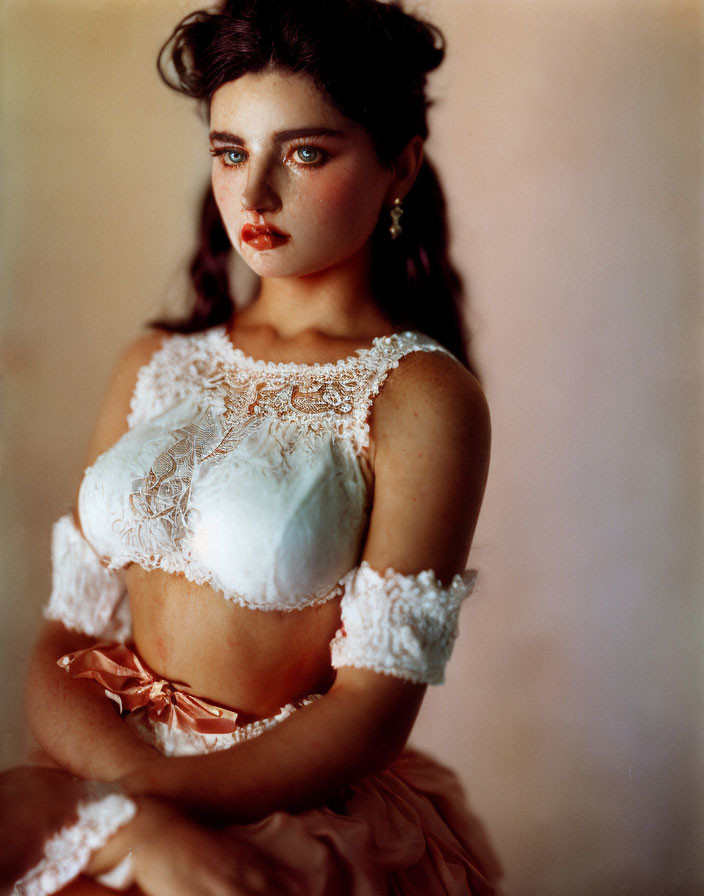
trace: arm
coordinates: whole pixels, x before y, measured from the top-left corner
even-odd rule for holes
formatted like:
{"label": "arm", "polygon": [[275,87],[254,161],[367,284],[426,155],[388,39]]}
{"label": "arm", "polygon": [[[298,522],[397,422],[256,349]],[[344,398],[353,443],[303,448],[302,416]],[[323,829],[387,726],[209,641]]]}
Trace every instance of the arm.
{"label": "arm", "polygon": [[[79,776],[110,780],[121,776],[149,760],[154,751],[146,745],[123,724],[114,706],[89,682],[71,679],[55,664],[62,654],[90,646],[97,639],[78,631],[70,631],[58,622],[49,622],[43,629],[29,663],[26,687],[26,713],[31,728],[39,744],[61,767]],[[126,431],[130,401],[138,371],[149,359],[161,342],[162,334],[150,332],[138,340],[129,348],[116,367],[90,443],[88,458],[89,465]]]}
{"label": "arm", "polygon": [[331,691],[312,705],[302,708],[286,721],[264,735],[227,750],[207,755],[173,758],[158,757],[123,779],[122,783],[128,793],[153,795],[173,801],[197,813],[205,813],[207,818],[241,822],[254,821],[280,809],[299,811],[322,803],[349,783],[385,767],[401,752],[420,705],[424,688],[366,670],[343,669]]}
{"label": "arm", "polygon": [[80,633],[69,631],[61,623],[49,622],[43,629],[31,657],[25,691],[25,704],[28,721],[38,743],[61,768],[77,776],[99,780],[114,780],[149,761],[156,753],[152,748],[140,740],[123,722],[114,703],[108,700],[92,682],[70,678],[57,664],[57,659],[64,654],[90,646],[96,639]]}
{"label": "arm", "polygon": [[[416,356],[404,364],[403,376],[393,374],[375,405],[373,421],[375,481],[374,503],[363,559],[378,570],[391,568],[410,575],[432,567],[445,582],[464,567],[483,492],[488,462],[489,423],[486,405],[477,383],[451,359],[439,356]],[[386,766],[402,751],[423,697],[424,685],[361,668],[340,667],[335,683],[327,694],[263,736],[222,752],[203,756],[157,759],[122,781],[128,791],[137,794],[151,794],[236,821],[251,821],[279,809],[298,810],[321,803],[345,785]]]}

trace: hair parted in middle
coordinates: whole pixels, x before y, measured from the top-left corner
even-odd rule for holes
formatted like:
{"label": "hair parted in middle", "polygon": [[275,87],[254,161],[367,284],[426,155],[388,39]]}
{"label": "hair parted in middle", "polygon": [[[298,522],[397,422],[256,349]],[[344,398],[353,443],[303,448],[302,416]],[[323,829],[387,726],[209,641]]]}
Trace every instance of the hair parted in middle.
{"label": "hair parted in middle", "polygon": [[[213,10],[196,11],[182,20],[162,48],[156,64],[166,85],[208,106],[217,88],[246,74],[275,69],[308,76],[332,105],[366,130],[381,164],[389,166],[414,136],[428,137],[426,79],[445,57],[442,33],[433,25],[405,12],[400,3],[375,0],[226,0]],[[435,171],[425,157],[416,181],[404,201],[403,236],[390,241],[388,210],[383,210],[371,241],[371,285],[379,307],[397,324],[419,329],[443,343],[468,366],[460,305],[462,284],[447,255],[448,236],[444,196]],[[172,330],[195,331],[228,320],[234,308],[227,272],[230,245],[210,188],[202,205],[199,245],[190,267],[197,298],[190,318],[177,323],[158,322]]]}

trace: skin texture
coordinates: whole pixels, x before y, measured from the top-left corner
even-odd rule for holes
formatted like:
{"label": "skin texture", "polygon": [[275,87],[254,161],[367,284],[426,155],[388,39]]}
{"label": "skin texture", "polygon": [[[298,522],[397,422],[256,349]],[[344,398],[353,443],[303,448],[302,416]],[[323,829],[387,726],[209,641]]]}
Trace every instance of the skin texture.
{"label": "skin texture", "polygon": [[[379,211],[394,173],[380,164],[365,132],[326,102],[307,77],[272,70],[265,73],[249,74],[222,86],[213,96],[211,107],[211,150],[220,153],[213,158],[212,175],[213,191],[234,248],[254,271],[266,277],[301,277],[329,269],[351,258],[363,249],[377,221]],[[262,219],[289,235],[283,247],[260,251],[243,242],[240,231],[245,223],[258,224]],[[303,121],[306,130],[328,130],[331,134],[300,135]],[[231,134],[235,139],[215,135]]]}
{"label": "skin texture", "polygon": [[[335,360],[395,329],[374,304],[368,277],[368,238],[380,214],[410,189],[422,157],[421,140],[412,140],[390,169],[379,164],[366,133],[338,113],[305,77],[268,71],[226,84],[214,94],[210,131],[240,137],[212,140],[213,147],[233,154],[213,157],[213,187],[230,237],[241,256],[262,278],[258,299],[232,319],[229,332],[234,344],[255,357],[308,363]],[[166,760],[134,737],[96,686],[68,678],[56,665],[56,657],[91,641],[54,624],[47,626],[32,657],[27,689],[27,713],[37,740],[59,766],[79,776],[121,780],[129,793],[146,796],[137,818],[95,861],[108,867],[158,828],[165,804],[229,821],[250,821],[281,808],[294,810],[318,804],[348,783],[388,765],[402,750],[422,700],[425,687],[363,669],[341,668],[326,695],[262,737],[217,754]],[[389,567],[409,575],[431,567],[446,584],[465,564],[485,485],[489,447],[489,414],[479,385],[461,365],[443,355],[419,353],[409,356],[391,374],[372,408],[370,465],[374,480],[373,506],[362,558],[379,571]],[[290,614],[262,613],[224,602],[218,592],[163,573],[149,573],[132,566],[127,579],[134,616],[137,648],[163,677],[188,681],[194,692],[261,718],[275,712],[284,702],[330,685],[329,641],[340,619],[336,602]],[[161,343],[161,334],[150,333],[135,342],[117,366],[86,459],[91,462],[123,434],[136,374]],[[173,841],[158,840],[164,857],[176,842],[183,871],[179,882],[149,882],[147,868],[159,866],[154,854],[142,867],[144,893],[191,893],[187,881],[205,873],[203,831],[171,807],[182,823]],[[289,235],[280,245],[261,251],[241,242],[242,225],[264,221]],[[334,129],[340,136],[307,138],[304,144],[281,141],[281,130]],[[223,893],[259,892],[241,881],[225,881]],[[293,664],[281,644],[301,643]]]}

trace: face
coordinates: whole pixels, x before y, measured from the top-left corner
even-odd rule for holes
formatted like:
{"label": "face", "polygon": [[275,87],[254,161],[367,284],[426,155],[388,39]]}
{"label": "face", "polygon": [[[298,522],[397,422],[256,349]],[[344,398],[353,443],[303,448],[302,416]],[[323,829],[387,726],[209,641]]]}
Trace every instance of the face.
{"label": "face", "polygon": [[212,97],[210,114],[213,191],[230,240],[245,262],[259,275],[269,277],[295,277],[317,273],[340,264],[363,252],[377,221],[393,177],[392,170],[381,165],[365,131],[330,105],[308,77],[269,69],[257,74],[248,74],[219,88]]}

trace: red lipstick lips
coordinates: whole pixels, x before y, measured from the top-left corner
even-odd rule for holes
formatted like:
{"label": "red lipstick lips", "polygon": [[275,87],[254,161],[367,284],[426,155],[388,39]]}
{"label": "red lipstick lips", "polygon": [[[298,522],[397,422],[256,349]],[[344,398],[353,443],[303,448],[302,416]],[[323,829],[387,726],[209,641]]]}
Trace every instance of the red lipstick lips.
{"label": "red lipstick lips", "polygon": [[289,235],[279,231],[271,225],[265,224],[253,224],[247,223],[242,227],[241,234],[242,243],[243,242],[255,249],[260,250],[272,249],[282,245],[287,241]]}

